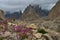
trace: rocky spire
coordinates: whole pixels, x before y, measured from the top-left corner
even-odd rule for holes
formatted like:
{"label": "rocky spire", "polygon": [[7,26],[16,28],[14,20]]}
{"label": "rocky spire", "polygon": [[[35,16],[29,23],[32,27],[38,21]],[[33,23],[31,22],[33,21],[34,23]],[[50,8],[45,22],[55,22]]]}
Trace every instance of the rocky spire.
{"label": "rocky spire", "polygon": [[38,15],[33,7],[34,6],[29,5],[25,10],[22,16],[21,15],[21,20],[35,20],[40,18],[39,15]]}

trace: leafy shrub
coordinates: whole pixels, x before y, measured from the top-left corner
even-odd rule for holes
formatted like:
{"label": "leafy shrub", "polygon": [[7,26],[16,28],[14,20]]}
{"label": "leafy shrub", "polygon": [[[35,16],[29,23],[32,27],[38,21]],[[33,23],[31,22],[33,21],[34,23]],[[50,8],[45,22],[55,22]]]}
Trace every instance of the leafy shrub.
{"label": "leafy shrub", "polygon": [[38,32],[44,34],[49,33],[47,32],[43,29],[38,29]]}

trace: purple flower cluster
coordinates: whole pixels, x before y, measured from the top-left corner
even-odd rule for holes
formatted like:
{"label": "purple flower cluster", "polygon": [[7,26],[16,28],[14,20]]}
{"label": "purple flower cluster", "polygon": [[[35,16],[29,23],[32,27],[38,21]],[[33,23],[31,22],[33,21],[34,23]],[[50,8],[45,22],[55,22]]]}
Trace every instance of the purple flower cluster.
{"label": "purple flower cluster", "polygon": [[26,28],[28,27],[22,28],[24,27],[20,26],[13,25],[15,31],[23,33],[26,33],[31,31],[31,28]]}
{"label": "purple flower cluster", "polygon": [[[2,32],[3,34],[7,31],[11,32],[12,33],[17,33],[16,36],[17,34],[17,38],[22,37],[29,36],[31,34],[32,30],[31,28],[24,27],[20,25],[13,25],[9,26],[7,20],[3,20],[1,25],[4,25],[1,27],[3,27],[1,32],[0,33]],[[6,29],[7,29],[7,30],[6,31]]]}
{"label": "purple flower cluster", "polygon": [[30,28],[19,26],[14,25],[13,28],[14,26],[14,32],[18,32],[20,36],[26,36],[30,35],[32,31],[31,32],[31,28]]}

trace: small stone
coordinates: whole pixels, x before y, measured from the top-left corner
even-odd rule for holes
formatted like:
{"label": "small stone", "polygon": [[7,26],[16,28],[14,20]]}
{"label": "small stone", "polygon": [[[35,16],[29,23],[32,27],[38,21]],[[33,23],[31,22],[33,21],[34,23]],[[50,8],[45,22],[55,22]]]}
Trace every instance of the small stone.
{"label": "small stone", "polygon": [[11,35],[11,33],[7,31],[3,34],[2,33],[2,37],[7,37]]}
{"label": "small stone", "polygon": [[35,33],[37,34],[32,34],[37,38],[41,38],[42,34],[40,33]]}

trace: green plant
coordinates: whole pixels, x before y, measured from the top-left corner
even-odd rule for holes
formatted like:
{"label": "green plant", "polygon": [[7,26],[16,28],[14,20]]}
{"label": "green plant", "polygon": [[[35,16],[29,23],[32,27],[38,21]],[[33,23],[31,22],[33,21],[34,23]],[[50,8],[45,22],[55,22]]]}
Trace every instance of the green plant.
{"label": "green plant", "polygon": [[43,29],[38,29],[38,32],[44,34],[49,33],[47,32]]}

